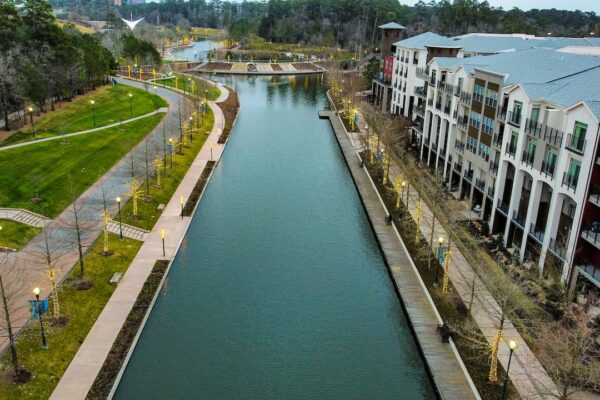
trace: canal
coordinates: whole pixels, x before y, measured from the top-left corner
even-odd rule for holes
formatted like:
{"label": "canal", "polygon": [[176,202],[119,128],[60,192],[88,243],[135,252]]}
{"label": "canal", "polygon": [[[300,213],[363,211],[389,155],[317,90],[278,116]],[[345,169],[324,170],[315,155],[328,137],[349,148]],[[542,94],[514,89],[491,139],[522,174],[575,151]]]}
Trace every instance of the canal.
{"label": "canal", "polygon": [[239,95],[242,109],[223,158],[205,192],[186,237],[116,392],[116,399],[429,399],[436,398],[366,215],[328,121],[319,120],[316,112],[327,105],[320,77],[255,77],[231,80]]}

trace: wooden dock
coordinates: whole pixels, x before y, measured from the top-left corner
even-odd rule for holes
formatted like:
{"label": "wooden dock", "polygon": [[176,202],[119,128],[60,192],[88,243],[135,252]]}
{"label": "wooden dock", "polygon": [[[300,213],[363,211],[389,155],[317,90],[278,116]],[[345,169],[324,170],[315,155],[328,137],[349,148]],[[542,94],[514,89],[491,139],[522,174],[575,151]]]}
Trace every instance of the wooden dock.
{"label": "wooden dock", "polygon": [[344,127],[335,111],[321,111],[318,117],[330,120],[333,130],[351,173],[385,258],[390,274],[393,279],[417,342],[439,397],[444,400],[458,400],[481,399],[459,355],[453,342],[443,344],[437,327],[442,321],[424,284],[394,225],[388,225],[386,221],[387,211],[366,169],[360,167],[361,161],[360,157],[353,147]]}

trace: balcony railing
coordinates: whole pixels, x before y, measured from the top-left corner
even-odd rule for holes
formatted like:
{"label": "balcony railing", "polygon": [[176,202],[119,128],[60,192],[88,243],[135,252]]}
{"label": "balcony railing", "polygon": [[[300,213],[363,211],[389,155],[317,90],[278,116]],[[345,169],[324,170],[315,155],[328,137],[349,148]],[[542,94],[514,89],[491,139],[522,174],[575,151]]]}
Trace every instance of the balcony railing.
{"label": "balcony railing", "polygon": [[526,119],[525,128],[524,127],[525,132],[532,136],[539,138],[554,146],[559,147],[561,146],[564,132],[552,127]]}
{"label": "balcony railing", "polygon": [[563,186],[567,186],[568,190],[572,190],[574,192],[576,191],[578,178],[569,174],[565,171],[563,174],[562,184]]}
{"label": "balcony railing", "polygon": [[429,78],[429,82],[431,86],[435,87],[436,85],[436,77],[435,75],[431,75]]}
{"label": "balcony railing", "polygon": [[585,149],[586,142],[585,138],[581,137],[577,137],[571,134],[567,134],[566,148],[568,149],[579,154],[583,154],[583,153]]}
{"label": "balcony railing", "polygon": [[507,109],[503,108],[499,108],[497,111],[497,118],[503,121],[505,120],[507,112]]}
{"label": "balcony railing", "polygon": [[482,125],[482,132],[489,134],[491,134],[493,130],[493,128],[487,125],[483,124]]}
{"label": "balcony railing", "polygon": [[497,204],[497,208],[507,216],[508,216],[509,207],[508,203],[506,203],[502,200],[504,199],[499,199]]}
{"label": "balcony railing", "polygon": [[417,67],[416,69],[416,73],[417,77],[422,78],[420,79],[428,80],[428,79],[430,72],[428,67]]}
{"label": "balcony railing", "polygon": [[525,227],[525,223],[526,217],[520,214],[519,214],[517,210],[513,210],[513,214],[512,219],[518,225],[523,228]]}
{"label": "balcony railing", "polygon": [[525,151],[522,153],[522,157],[521,162],[528,166],[532,167],[535,159],[535,153],[530,153],[526,151]]}
{"label": "balcony railing", "polygon": [[455,163],[454,166],[454,170],[460,174],[462,170],[462,163]]}
{"label": "balcony railing", "polygon": [[473,170],[465,170],[463,173],[463,175],[466,179],[467,181],[472,182],[473,174]]}
{"label": "balcony railing", "polygon": [[497,105],[497,100],[493,98],[489,97],[486,97],[485,100],[485,104],[492,107],[496,107]]}
{"label": "balcony railing", "polygon": [[490,170],[490,172],[493,176],[497,176],[499,165],[499,164],[494,162],[490,162],[489,172]]}
{"label": "balcony railing", "polygon": [[494,192],[495,190],[493,186],[489,186],[491,187],[488,187],[487,192],[487,196],[493,199],[494,195]]}
{"label": "balcony railing", "polygon": [[461,91],[460,96],[460,98],[459,98],[461,102],[469,106],[470,106],[471,100],[471,96],[470,94],[463,91]]}
{"label": "balcony railing", "polygon": [[422,125],[416,124],[415,124],[412,126],[413,130],[422,135],[423,133],[423,129]]}
{"label": "balcony railing", "polygon": [[507,122],[512,125],[516,127],[519,127],[521,123],[521,114],[516,114],[512,111],[509,111],[507,115]]}
{"label": "balcony railing", "polygon": [[470,119],[470,125],[476,128],[479,128],[480,124],[481,124],[480,121],[474,119]]}
{"label": "balcony railing", "polygon": [[554,238],[551,238],[549,244],[549,250],[553,253],[558,257],[564,260],[566,255],[566,249],[564,244],[562,241],[558,241]]}
{"label": "balcony railing", "polygon": [[539,231],[536,226],[535,223],[531,223],[530,226],[529,235],[535,239],[541,244],[543,243],[544,237],[544,233],[543,231]]}
{"label": "balcony railing", "polygon": [[457,121],[457,125],[461,128],[466,130],[467,129],[468,121],[468,117],[466,116],[459,116]]}
{"label": "balcony railing", "polygon": [[600,249],[600,232],[595,232],[590,229],[586,229],[588,230],[582,230],[581,237],[585,239],[587,241],[595,246],[596,248]]}
{"label": "balcony railing", "polygon": [[451,84],[446,83],[442,82],[439,82],[438,85],[438,90],[440,90],[442,92],[451,94],[454,90],[454,86]]}
{"label": "balcony railing", "polygon": [[464,152],[465,144],[459,140],[456,140],[455,143],[455,148],[458,152],[462,153]]}
{"label": "balcony railing", "polygon": [[475,187],[481,191],[483,194],[485,187],[485,181],[477,178],[475,180]]}
{"label": "balcony railing", "polygon": [[422,86],[416,86],[414,89],[414,93],[419,97],[426,98],[426,92],[424,87]]}
{"label": "balcony railing", "polygon": [[428,106],[432,107],[433,105],[433,98],[429,98],[427,101]]}
{"label": "balcony railing", "polygon": [[510,142],[506,144],[505,149],[505,153],[509,155],[514,157],[516,152],[516,143],[512,142]]}
{"label": "balcony railing", "polygon": [[414,109],[415,114],[424,118],[425,110],[424,108],[416,106]]}
{"label": "balcony railing", "polygon": [[555,171],[556,167],[556,163],[551,163],[553,164],[548,163],[546,160],[542,162],[541,171],[541,173],[551,178],[555,177],[554,176]]}
{"label": "balcony railing", "polygon": [[503,139],[503,135],[501,134],[494,134],[493,137],[493,145],[498,148],[501,148],[502,143]]}
{"label": "balcony railing", "polygon": [[483,103],[484,98],[483,94],[475,93],[475,91],[472,95],[472,99],[481,103]]}
{"label": "balcony railing", "polygon": [[450,116],[450,108],[451,107],[447,106],[445,108],[444,106],[443,112],[445,115]]}
{"label": "balcony railing", "polygon": [[453,113],[453,119],[455,120],[457,119],[458,111],[456,108]]}

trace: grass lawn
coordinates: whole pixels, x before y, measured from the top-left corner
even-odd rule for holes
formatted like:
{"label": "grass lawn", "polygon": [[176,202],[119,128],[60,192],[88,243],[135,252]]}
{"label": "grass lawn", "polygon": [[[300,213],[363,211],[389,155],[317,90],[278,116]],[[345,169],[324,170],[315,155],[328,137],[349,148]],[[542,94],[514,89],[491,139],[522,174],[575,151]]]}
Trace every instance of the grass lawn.
{"label": "grass lawn", "polygon": [[[206,89],[208,89],[207,96],[208,100],[213,101],[219,98],[221,92],[219,88],[215,86],[208,84],[201,79],[194,79],[196,82],[195,86],[196,90],[201,90],[201,94]],[[162,79],[156,82],[159,86],[164,86],[168,88],[175,88],[175,77],[170,79]],[[183,81],[184,77],[177,80],[177,88],[183,90],[184,88]],[[189,92],[190,87],[186,85],[185,90]]]}
{"label": "grass lawn", "polygon": [[[159,204],[167,204],[173,195],[199,151],[205,142],[214,123],[214,117],[209,107],[204,117],[204,122],[198,133],[195,133],[193,142],[188,143],[188,147],[183,147],[183,155],[174,154],[174,159],[173,169],[170,168],[170,157],[167,158],[167,177],[161,175],[161,188],[156,187],[156,177],[150,177],[150,200],[138,200],[138,214],[139,218],[133,218],[132,211],[133,207],[133,203],[131,199],[125,204],[122,210],[123,222],[132,225],[137,226],[144,229],[151,230],[160,215],[160,211],[157,208]],[[146,191],[146,184],[142,183],[141,189]]]}
{"label": "grass lawn", "polygon": [[0,247],[3,247],[18,250],[24,246],[28,241],[38,234],[41,230],[40,228],[34,227],[24,224],[8,220],[0,220]]}
{"label": "grass lawn", "polygon": [[[114,86],[108,85],[101,87],[96,90],[75,98],[71,103],[63,103],[62,108],[52,112],[48,112],[34,119],[36,138],[41,138],[76,132],[93,128],[93,115],[91,101],[95,101],[96,128],[108,125],[137,116],[149,113],[160,107],[167,106],[167,102],[149,91],[118,84]],[[28,124],[22,130],[5,139],[0,145],[6,145],[33,140],[29,114],[25,120]],[[131,108],[128,93],[132,93]]]}
{"label": "grass lawn", "polygon": [[61,299],[61,311],[69,317],[69,323],[63,328],[52,327],[45,321],[49,349],[45,350],[41,349],[41,338],[38,322],[30,324],[17,340],[17,349],[21,364],[32,372],[33,378],[25,384],[17,385],[8,383],[5,377],[8,370],[12,365],[9,350],[0,359],[0,369],[4,372],[0,381],[0,399],[47,399],[55,387],[115,289],[115,287],[108,282],[115,272],[125,272],[143,243],[129,239],[119,240],[117,235],[110,235],[110,247],[115,253],[107,258],[99,255],[102,248],[102,237],[98,239],[85,257],[86,269],[86,276],[94,286],[87,290],[80,291],[73,288],[72,282],[78,278],[79,269],[76,265],[62,285]]}
{"label": "grass lawn", "polygon": [[[44,142],[0,152],[0,207],[14,207],[28,209],[53,218],[68,206],[73,200],[94,183],[135,145],[143,139],[160,121],[164,117],[161,113],[124,125],[124,132],[118,127],[110,128],[100,131],[69,138],[68,144],[63,144],[61,140]],[[69,184],[68,179],[71,175],[75,185],[74,195],[69,193]],[[35,197],[36,187],[39,191],[39,197],[44,200],[40,203],[32,203],[31,198]]]}

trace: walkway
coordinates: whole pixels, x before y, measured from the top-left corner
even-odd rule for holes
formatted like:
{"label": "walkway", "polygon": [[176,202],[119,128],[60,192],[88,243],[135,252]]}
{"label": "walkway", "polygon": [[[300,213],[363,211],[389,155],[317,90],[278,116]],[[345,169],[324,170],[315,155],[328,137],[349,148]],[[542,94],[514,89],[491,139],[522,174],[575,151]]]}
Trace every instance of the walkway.
{"label": "walkway", "polygon": [[17,208],[0,208],[0,219],[10,220],[34,227],[42,228],[52,220],[39,214],[32,212],[28,210]]}
{"label": "walkway", "polygon": [[352,175],[381,247],[407,313],[408,319],[414,331],[421,350],[427,363],[436,388],[441,398],[445,400],[454,399],[458,400],[479,399],[479,396],[453,343],[446,344],[441,341],[440,334],[435,330],[442,321],[424,284],[394,225],[386,225],[385,220],[388,213],[366,169],[360,167],[360,158],[349,138],[343,125],[335,112],[328,111],[319,113],[321,117],[329,118],[334,132]]}
{"label": "walkway", "polygon": [[123,236],[128,238],[133,239],[140,241],[145,241],[147,235],[149,231],[130,225],[126,224],[120,224],[116,221],[113,221],[108,224],[108,231],[114,234],[118,235],[122,232]]}
{"label": "walkway", "polygon": [[116,123],[111,124],[95,128],[68,134],[55,136],[39,139],[29,141],[6,146],[0,147],[0,151],[10,150],[12,149],[34,144],[71,137],[89,133],[97,132],[106,129],[119,126],[133,122],[154,115],[158,113],[166,113],[168,110],[168,108],[164,107],[156,110],[152,112],[145,114]]}
{"label": "walkway", "polygon": [[[156,261],[160,259],[173,259],[186,233],[192,217],[181,218],[180,196],[189,197],[206,164],[211,158],[211,142],[212,144],[212,160],[220,160],[225,145],[217,144],[220,133],[225,125],[224,115],[219,107],[213,102],[208,102],[215,117],[215,123],[208,138],[152,230],[145,237],[145,242],[137,254],[117,288],[90,331],[50,398],[54,400],[72,400],[85,399],[136,299]],[[165,258],[162,253],[161,228],[165,227]]]}
{"label": "walkway", "polygon": [[[5,261],[0,267],[6,286],[16,294],[11,299],[13,306],[11,318],[15,331],[19,332],[31,319],[27,301],[31,299],[31,289],[36,286],[41,288],[43,298],[50,295],[50,286],[46,273],[47,269],[43,234],[39,234],[18,252],[10,253]],[[131,176],[131,158],[128,154],[115,164],[102,178],[81,194],[76,203],[80,212],[79,218],[89,229],[89,234],[83,242],[85,252],[102,232],[101,215],[105,199],[110,213],[114,216],[117,212],[115,198],[120,196],[124,205],[128,201]],[[62,282],[78,260],[75,232],[68,224],[73,218],[71,204],[61,214],[47,224],[48,240],[53,266],[58,269],[57,281]],[[193,105],[186,99],[171,91],[159,88],[156,93],[168,101],[169,107],[162,123],[146,136],[149,149],[161,149],[163,129],[170,134],[178,133],[180,113],[184,119],[193,109]],[[145,146],[143,140],[130,151],[133,157],[136,176],[140,182],[146,178],[142,167],[145,151]],[[117,78],[117,82],[144,89],[144,84]],[[0,353],[7,349],[8,341],[5,335],[0,340]]]}
{"label": "walkway", "polygon": [[[474,305],[472,315],[474,320],[490,344],[497,331],[498,321],[486,309],[491,308],[497,310],[501,309],[480,279],[479,279],[459,248],[451,243],[452,259],[449,274],[450,280],[465,304],[469,303],[472,290],[472,284],[474,277],[476,280]],[[522,399],[547,399],[556,398],[548,393],[557,393],[557,388],[527,344],[509,320],[505,321],[504,336],[516,340],[519,344],[519,348],[514,353],[509,374],[512,382],[519,393]],[[430,238],[432,227],[432,212],[425,203],[421,201],[421,219],[419,227],[422,235],[426,238]],[[403,200],[416,222],[415,208],[420,195],[414,190],[410,190]],[[501,364],[506,369],[508,363],[509,353],[508,346],[504,343],[500,346],[498,357]],[[448,235],[445,229],[436,222],[434,238],[444,237],[445,243],[449,242]],[[400,168],[393,162],[390,167],[390,179],[393,183],[401,175]],[[356,134],[351,134],[354,148],[362,148],[362,143]],[[359,123],[359,129],[366,129],[365,123]],[[360,121],[364,121],[361,115]]]}

